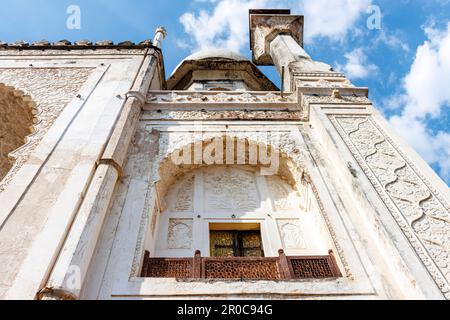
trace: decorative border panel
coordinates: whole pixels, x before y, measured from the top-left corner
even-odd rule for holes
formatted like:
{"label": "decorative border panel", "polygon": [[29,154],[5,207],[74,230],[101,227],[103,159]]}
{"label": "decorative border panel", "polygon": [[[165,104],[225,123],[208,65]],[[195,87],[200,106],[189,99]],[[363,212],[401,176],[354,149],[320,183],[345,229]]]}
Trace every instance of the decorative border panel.
{"label": "decorative border panel", "polygon": [[441,194],[433,186],[375,121],[372,117],[364,116],[343,116],[329,115],[330,120],[344,141],[396,221],[446,298],[450,300],[450,206]]}
{"label": "decorative border panel", "polygon": [[212,91],[150,91],[147,97],[147,103],[152,104],[169,104],[173,105],[186,103],[207,104],[228,104],[245,103],[250,105],[255,104],[274,104],[281,103],[295,105],[297,102],[297,96],[292,93],[286,93],[283,95],[279,92],[268,92],[264,91],[256,92],[222,91],[224,92]]}

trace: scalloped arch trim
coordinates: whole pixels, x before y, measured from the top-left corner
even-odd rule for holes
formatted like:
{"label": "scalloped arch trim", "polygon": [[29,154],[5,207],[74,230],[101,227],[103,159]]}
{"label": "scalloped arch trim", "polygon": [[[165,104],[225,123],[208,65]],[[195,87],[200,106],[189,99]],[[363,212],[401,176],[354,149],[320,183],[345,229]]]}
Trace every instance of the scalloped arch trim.
{"label": "scalloped arch trim", "polygon": [[34,126],[38,120],[35,116],[38,114],[37,105],[30,96],[25,95],[23,92],[11,86],[0,83],[0,181],[5,177],[14,165],[17,159],[16,152],[30,141],[30,137],[34,132]]}

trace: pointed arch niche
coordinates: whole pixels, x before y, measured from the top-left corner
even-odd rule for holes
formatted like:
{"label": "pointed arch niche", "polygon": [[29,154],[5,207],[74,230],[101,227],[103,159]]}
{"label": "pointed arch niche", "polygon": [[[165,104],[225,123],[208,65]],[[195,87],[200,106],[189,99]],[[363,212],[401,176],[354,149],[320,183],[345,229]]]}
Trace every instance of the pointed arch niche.
{"label": "pointed arch niche", "polygon": [[[202,257],[213,257],[212,231],[221,230],[229,231],[234,230],[260,232],[263,258],[278,258],[281,248],[286,256],[299,257],[327,257],[331,252],[337,252],[331,227],[324,216],[324,210],[311,179],[298,162],[274,147],[234,137],[232,141],[246,144],[245,163],[249,163],[249,144],[254,143],[259,147],[272,152],[277,151],[280,156],[279,170],[273,175],[263,175],[260,162],[255,165],[175,165],[170,155],[162,160],[158,170],[159,180],[156,184],[158,199],[153,214],[149,220],[149,230],[145,236],[143,252],[147,253],[146,258],[176,259],[192,257],[200,251]],[[202,149],[206,149],[212,140],[202,142]],[[224,156],[226,153],[226,143],[224,143]],[[223,137],[224,142],[228,137]]]}
{"label": "pointed arch niche", "polygon": [[36,103],[32,101],[31,97],[24,95],[24,93],[10,86],[0,83],[0,181],[5,177],[14,165],[17,159],[16,153],[19,153],[19,149],[29,141],[28,137],[34,132],[33,126],[36,121]]}
{"label": "pointed arch niche", "polygon": [[156,257],[191,257],[199,249],[203,256],[211,256],[211,244],[210,233],[212,229],[233,230],[242,230],[242,226],[248,226],[249,230],[256,228],[261,232],[264,257],[277,257],[279,249],[283,249],[288,256],[312,256],[327,255],[333,246],[325,224],[321,217],[320,210],[311,187],[305,182],[300,185],[292,185],[280,175],[266,176],[262,175],[257,167],[213,165],[196,169],[181,176],[169,189],[162,202],[165,209],[159,215],[156,227],[157,234],[153,246],[147,249]]}

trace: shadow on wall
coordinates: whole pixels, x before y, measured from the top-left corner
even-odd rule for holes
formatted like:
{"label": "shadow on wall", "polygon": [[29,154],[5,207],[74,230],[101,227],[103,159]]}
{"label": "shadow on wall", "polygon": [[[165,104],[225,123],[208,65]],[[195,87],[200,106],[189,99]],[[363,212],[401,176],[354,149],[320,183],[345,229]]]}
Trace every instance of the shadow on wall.
{"label": "shadow on wall", "polygon": [[14,152],[28,142],[27,137],[33,133],[33,126],[35,122],[36,105],[29,96],[24,95],[24,93],[10,86],[0,83],[0,181],[4,178],[13,166],[15,161]]}

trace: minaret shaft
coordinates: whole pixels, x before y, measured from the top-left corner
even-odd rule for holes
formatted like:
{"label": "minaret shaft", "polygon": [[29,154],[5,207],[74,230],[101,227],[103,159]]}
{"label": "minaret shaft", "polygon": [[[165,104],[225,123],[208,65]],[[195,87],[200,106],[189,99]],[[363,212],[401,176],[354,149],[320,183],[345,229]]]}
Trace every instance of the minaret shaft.
{"label": "minaret shaft", "polygon": [[333,71],[329,65],[321,62],[314,61],[303,48],[303,16],[298,16],[287,14],[281,14],[276,10],[267,10],[262,13],[254,11],[250,11],[250,19],[251,43],[253,54],[253,61],[259,65],[275,65],[281,76],[283,68],[285,68],[284,78],[285,87],[293,90],[291,77],[295,73],[329,73]]}
{"label": "minaret shaft", "polygon": [[[282,69],[284,66],[286,71],[290,71],[294,70],[307,73],[322,72],[328,72],[332,71],[331,67],[327,64],[312,60],[308,54],[295,40],[290,34],[279,34],[270,43],[270,55],[280,75],[282,75]],[[291,79],[290,77],[292,72],[284,72],[284,82],[286,88],[291,88]]]}

